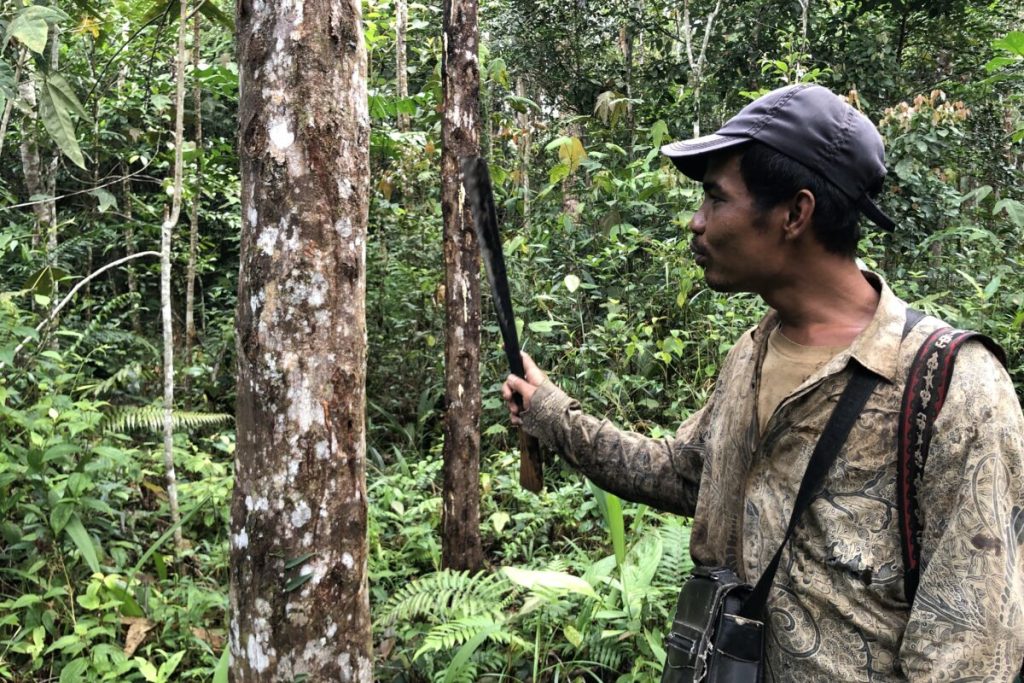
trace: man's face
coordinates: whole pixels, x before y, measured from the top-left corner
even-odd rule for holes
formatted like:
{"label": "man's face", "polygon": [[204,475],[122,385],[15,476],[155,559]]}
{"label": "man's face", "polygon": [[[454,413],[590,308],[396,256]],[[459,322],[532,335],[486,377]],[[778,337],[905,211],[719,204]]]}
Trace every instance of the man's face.
{"label": "man's face", "polygon": [[713,290],[725,292],[744,291],[762,293],[782,269],[782,233],[773,224],[785,209],[781,207],[764,211],[757,207],[742,178],[740,171],[740,154],[725,154],[711,157],[704,179],[704,201],[689,225],[692,234],[691,249],[696,261],[704,270],[705,280]]}

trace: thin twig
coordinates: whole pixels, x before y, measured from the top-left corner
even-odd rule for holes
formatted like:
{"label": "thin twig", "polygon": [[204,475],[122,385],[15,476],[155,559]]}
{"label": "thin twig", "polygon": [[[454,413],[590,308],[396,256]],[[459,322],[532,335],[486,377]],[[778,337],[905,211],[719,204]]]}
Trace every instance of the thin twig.
{"label": "thin twig", "polygon": [[[95,271],[78,282],[60,302],[35,328],[36,335],[55,318],[81,288],[106,271],[131,260],[145,256],[160,256],[160,252],[146,251],[133,254],[114,261]],[[12,351],[12,360],[32,339],[33,335],[29,335]],[[4,362],[0,362],[1,369]]]}

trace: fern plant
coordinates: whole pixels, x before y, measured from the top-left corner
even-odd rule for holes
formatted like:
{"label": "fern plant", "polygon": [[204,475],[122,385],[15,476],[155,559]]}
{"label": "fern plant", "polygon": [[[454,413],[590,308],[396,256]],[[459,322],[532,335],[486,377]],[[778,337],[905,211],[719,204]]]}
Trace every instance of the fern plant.
{"label": "fern plant", "polygon": [[[159,433],[163,428],[163,407],[158,405],[147,406],[120,406],[113,408],[111,412],[104,416],[101,426],[107,432],[133,431],[142,429]],[[223,413],[210,413],[174,410],[171,415],[175,430],[190,429],[233,422],[234,416]]]}

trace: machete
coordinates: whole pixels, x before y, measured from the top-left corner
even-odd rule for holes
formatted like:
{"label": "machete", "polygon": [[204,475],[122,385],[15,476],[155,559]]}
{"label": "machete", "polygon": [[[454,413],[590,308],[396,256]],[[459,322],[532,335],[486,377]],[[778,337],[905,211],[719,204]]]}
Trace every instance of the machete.
{"label": "machete", "polygon": [[[483,157],[469,156],[460,159],[465,192],[469,201],[479,245],[492,293],[505,353],[512,373],[525,379],[525,372],[520,350],[497,220],[495,205],[487,164]],[[520,484],[529,491],[539,492],[543,485],[543,467],[539,444],[535,438],[520,429],[519,436],[520,458]],[[518,406],[522,409],[522,397],[515,393],[514,398]]]}

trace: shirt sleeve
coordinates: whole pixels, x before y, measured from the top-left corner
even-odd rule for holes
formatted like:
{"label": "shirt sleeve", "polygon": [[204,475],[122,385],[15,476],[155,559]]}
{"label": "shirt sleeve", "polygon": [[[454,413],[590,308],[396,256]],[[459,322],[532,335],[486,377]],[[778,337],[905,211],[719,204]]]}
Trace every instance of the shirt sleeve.
{"label": "shirt sleeve", "polygon": [[969,342],[958,353],[949,393],[935,424],[929,455],[917,494],[923,522],[920,583],[911,610],[900,653],[904,672],[912,683],[959,681],[1011,682],[1024,661],[1024,465],[1024,419],[1010,377],[989,352],[976,342]]}
{"label": "shirt sleeve", "polygon": [[522,414],[524,428],[548,448],[559,453],[573,466],[602,488],[625,499],[646,504],[681,515],[692,516],[695,509],[704,456],[703,434],[709,410],[708,405],[690,417],[671,439],[655,439],[633,432],[618,429],[610,421],[584,414],[579,403],[547,380],[533,395],[529,409]]}

